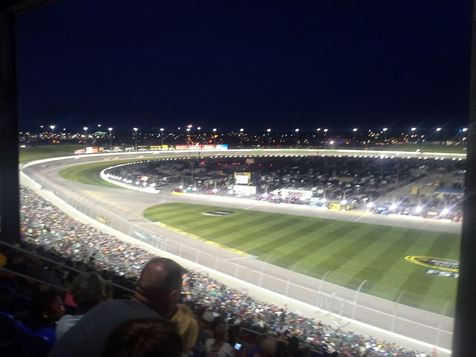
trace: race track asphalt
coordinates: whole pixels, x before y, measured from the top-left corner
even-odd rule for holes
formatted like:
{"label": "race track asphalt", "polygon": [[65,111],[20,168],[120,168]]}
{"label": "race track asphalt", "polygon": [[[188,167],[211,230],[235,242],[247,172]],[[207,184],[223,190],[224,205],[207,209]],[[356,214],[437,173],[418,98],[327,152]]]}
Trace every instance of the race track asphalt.
{"label": "race track asphalt", "polygon": [[[228,199],[220,197],[203,195],[173,195],[167,192],[156,194],[82,184],[64,179],[58,174],[64,167],[74,164],[111,160],[106,156],[87,156],[73,160],[69,158],[39,163],[24,168],[23,172],[46,189],[53,192],[72,206],[81,206],[84,213],[97,218],[99,214],[111,217],[118,217],[129,224],[122,223],[114,227],[136,238],[145,232],[151,237],[158,237],[165,245],[165,250],[176,253],[202,264],[245,281],[288,296],[337,314],[354,319],[379,328],[447,349],[451,349],[453,319],[437,314],[413,308],[365,294],[356,294],[356,291],[348,289],[262,262],[250,257],[244,257],[212,245],[204,244],[176,231],[172,231],[146,220],[142,215],[144,209],[157,204],[171,202],[214,204],[221,206],[352,221],[375,224],[458,233],[462,227],[458,224],[432,221],[408,217],[377,216],[365,213],[359,214],[349,214],[293,205],[279,205],[243,199]],[[139,154],[122,155],[121,158],[148,158],[149,154]],[[149,157],[157,157],[156,153]],[[354,303],[358,297],[358,304]]]}

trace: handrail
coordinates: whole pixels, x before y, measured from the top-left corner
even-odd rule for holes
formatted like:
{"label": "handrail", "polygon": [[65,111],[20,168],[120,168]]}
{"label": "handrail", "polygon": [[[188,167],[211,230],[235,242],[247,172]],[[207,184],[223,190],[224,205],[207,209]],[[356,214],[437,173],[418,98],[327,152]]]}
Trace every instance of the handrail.
{"label": "handrail", "polygon": [[[85,272],[76,268],[75,268],[42,256],[38,254],[32,252],[28,250],[11,244],[0,240],[0,244],[6,246],[10,248],[30,255],[48,262],[55,265],[59,266],[63,268],[71,270],[77,273],[83,274],[87,272]],[[110,285],[128,292],[134,293],[134,290],[128,288],[117,284],[113,282],[103,279],[104,284]]]}
{"label": "handrail", "polygon": [[28,280],[29,280],[49,286],[62,291],[66,291],[67,289],[61,286],[55,285],[57,284],[50,283],[40,279],[32,277],[22,273],[17,272],[8,268],[0,267],[0,271],[2,271],[15,275],[19,276]]}

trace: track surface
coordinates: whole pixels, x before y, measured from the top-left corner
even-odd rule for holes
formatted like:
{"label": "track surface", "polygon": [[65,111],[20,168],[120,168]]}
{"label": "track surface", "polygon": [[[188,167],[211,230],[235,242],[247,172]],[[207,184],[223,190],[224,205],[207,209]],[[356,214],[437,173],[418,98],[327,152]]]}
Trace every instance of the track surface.
{"label": "track surface", "polygon": [[[289,296],[359,320],[407,336],[446,348],[451,347],[453,319],[401,305],[363,294],[358,294],[358,305],[354,305],[357,296],[355,291],[344,288],[260,262],[252,257],[245,257],[215,247],[202,244],[195,254],[189,253],[191,259],[242,279],[275,291],[287,292]],[[81,184],[67,180],[59,176],[59,172],[65,167],[74,164],[102,161],[110,161],[111,157],[98,155],[72,159],[70,158],[41,163],[25,168],[24,172],[46,188],[56,193],[59,197],[68,198],[73,205],[79,203],[90,207],[89,215],[97,218],[98,212],[105,212],[133,224],[137,229],[129,229],[129,234],[139,236],[137,230],[152,232],[164,241],[166,250],[172,251],[180,245],[182,256],[197,243],[185,235],[165,229],[145,220],[142,216],[143,210],[154,205],[167,202],[177,202],[205,204],[211,203],[234,208],[250,208],[250,200],[225,200],[216,197],[180,196],[165,194],[156,195],[120,189]],[[380,217],[369,215],[358,216],[329,211],[318,211],[304,207],[291,207],[287,205],[277,205],[253,201],[251,209],[255,210],[289,214],[292,208],[292,214],[353,221],[358,220],[366,223],[459,233],[461,226],[454,224],[435,223],[407,218]],[[121,158],[156,158],[157,154],[140,154],[121,155]]]}

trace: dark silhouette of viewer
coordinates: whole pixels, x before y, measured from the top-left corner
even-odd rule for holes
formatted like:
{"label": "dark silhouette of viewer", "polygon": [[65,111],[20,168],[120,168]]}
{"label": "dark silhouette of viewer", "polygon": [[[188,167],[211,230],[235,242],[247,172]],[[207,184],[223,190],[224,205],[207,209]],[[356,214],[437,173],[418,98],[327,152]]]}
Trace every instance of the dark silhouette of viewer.
{"label": "dark silhouette of viewer", "polygon": [[159,318],[153,319],[140,319],[128,321],[117,327],[107,339],[102,357],[178,357],[182,355],[182,341],[180,336],[177,331],[176,324],[167,320]]}
{"label": "dark silhouette of viewer", "polygon": [[61,357],[65,356],[72,357],[101,357],[107,339],[114,329],[129,320],[161,318],[170,319],[175,314],[181,294],[183,268],[171,259],[157,257],[149,261],[143,269],[135,293],[131,299],[115,299],[102,302],[91,310],[63,335],[49,355],[51,357]]}
{"label": "dark silhouette of viewer", "polygon": [[72,315],[68,314],[63,316],[57,323],[56,328],[56,338],[59,339],[71,328],[89,311],[106,298],[106,296],[104,284],[100,276],[96,273],[83,273],[74,280],[71,290],[72,295],[77,308],[76,314]]}

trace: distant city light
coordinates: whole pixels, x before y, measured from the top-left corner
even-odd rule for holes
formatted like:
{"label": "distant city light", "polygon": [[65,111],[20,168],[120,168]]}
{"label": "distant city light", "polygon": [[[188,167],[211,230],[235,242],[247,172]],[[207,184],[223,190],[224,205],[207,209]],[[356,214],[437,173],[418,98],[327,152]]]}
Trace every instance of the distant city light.
{"label": "distant city light", "polygon": [[353,132],[357,132],[358,130],[358,128],[353,128]]}
{"label": "distant city light", "polygon": [[326,128],[323,130],[326,134],[328,131],[328,129]]}
{"label": "distant city light", "polygon": [[55,125],[51,125],[49,126],[51,130],[54,130],[55,129]]}
{"label": "distant city light", "polygon": [[411,130],[413,132],[417,130],[417,128],[416,127],[412,127]]}
{"label": "distant city light", "polygon": [[197,130],[201,130],[201,127],[199,126],[198,125]]}
{"label": "distant city light", "polygon": [[84,126],[86,127],[83,127],[83,130],[86,131],[88,130],[88,127]]}
{"label": "distant city light", "polygon": [[443,129],[440,127],[439,127],[435,129],[437,130],[435,131],[439,132]]}
{"label": "distant city light", "polygon": [[330,145],[334,145],[335,143],[334,139],[333,141],[332,139],[329,143]]}
{"label": "distant city light", "polygon": [[162,132],[166,129],[163,128],[158,129]]}
{"label": "distant city light", "polygon": [[296,133],[300,131],[299,130],[301,129],[297,128],[295,130]]}
{"label": "distant city light", "polygon": [[386,128],[381,129],[384,131],[382,132],[385,132],[389,129],[385,127]]}
{"label": "distant city light", "polygon": [[97,126],[99,129],[102,125],[103,124],[97,124]]}
{"label": "distant city light", "polygon": [[135,127],[133,128],[134,132],[137,132],[139,130],[137,129],[139,128]]}
{"label": "distant city light", "polygon": [[271,132],[271,128],[269,128],[266,130],[269,134]]}
{"label": "distant city light", "polygon": [[463,133],[464,132],[467,132],[468,128],[464,127],[466,128],[462,128]]}
{"label": "distant city light", "polygon": [[240,128],[239,131],[242,132],[245,130],[242,128]]}
{"label": "distant city light", "polygon": [[321,128],[317,128],[317,132],[320,132],[321,130]]}
{"label": "distant city light", "polygon": [[111,128],[110,126],[108,129],[109,132],[112,132],[113,130],[112,126]]}

